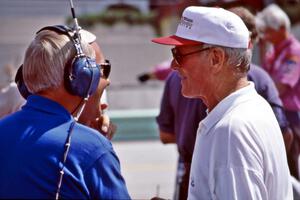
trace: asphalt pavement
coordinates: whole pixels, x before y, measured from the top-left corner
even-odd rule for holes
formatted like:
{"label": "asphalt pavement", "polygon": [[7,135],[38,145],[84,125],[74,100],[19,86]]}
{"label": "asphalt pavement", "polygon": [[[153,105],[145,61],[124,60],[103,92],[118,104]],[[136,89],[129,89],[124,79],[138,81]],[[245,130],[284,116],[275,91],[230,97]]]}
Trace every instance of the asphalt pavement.
{"label": "asphalt pavement", "polygon": [[113,142],[113,145],[120,160],[122,173],[124,177],[130,194],[133,199],[150,199],[155,196],[157,196],[166,199],[172,199],[175,185],[175,179],[177,160],[177,151],[175,145],[163,145],[159,140],[154,140],[150,141],[142,141],[120,142]]}

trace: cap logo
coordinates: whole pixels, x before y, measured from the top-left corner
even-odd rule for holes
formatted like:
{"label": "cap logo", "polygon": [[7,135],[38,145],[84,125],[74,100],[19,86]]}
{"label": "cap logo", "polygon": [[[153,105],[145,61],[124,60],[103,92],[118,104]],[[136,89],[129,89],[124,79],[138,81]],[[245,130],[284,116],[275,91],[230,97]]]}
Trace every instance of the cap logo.
{"label": "cap logo", "polygon": [[193,20],[189,18],[183,16],[182,18],[181,16],[181,20],[179,25],[184,26],[186,28],[191,29],[193,25]]}
{"label": "cap logo", "polygon": [[226,26],[228,30],[234,30],[234,26],[229,22],[228,22],[224,25]]}

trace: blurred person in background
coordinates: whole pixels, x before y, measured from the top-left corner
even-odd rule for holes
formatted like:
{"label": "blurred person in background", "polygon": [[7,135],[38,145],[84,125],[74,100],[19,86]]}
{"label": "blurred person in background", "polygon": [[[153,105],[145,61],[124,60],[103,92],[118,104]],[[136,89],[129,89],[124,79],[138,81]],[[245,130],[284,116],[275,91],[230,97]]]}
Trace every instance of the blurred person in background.
{"label": "blurred person in background", "polygon": [[139,74],[137,78],[139,82],[144,83],[150,80],[156,80],[165,81],[168,76],[172,71],[171,66],[170,68],[171,62],[173,60],[167,60],[154,66],[154,68],[148,72],[146,72]]}
{"label": "blurred person in background", "polygon": [[7,64],[7,65],[1,67],[0,70],[0,119],[6,116],[19,110],[24,103],[25,103],[25,99],[21,96],[19,92],[16,84],[13,80],[14,72],[13,74],[14,68],[12,65]]}
{"label": "blurred person in background", "polygon": [[260,37],[261,57],[264,69],[268,72],[274,81],[279,92],[279,95],[283,103],[286,115],[294,134],[294,138],[291,151],[291,155],[289,157],[289,163],[291,168],[291,172],[299,181],[299,163],[300,141],[300,73],[300,43],[293,35],[290,31],[291,25],[289,18],[285,12],[280,7],[275,4],[272,4],[267,7],[257,14],[257,23],[260,33]]}
{"label": "blurred person in background", "polygon": [[[229,199],[239,198],[244,199],[251,199],[255,196],[264,199],[292,199],[292,191],[287,164],[284,145],[280,129],[272,111],[262,99],[250,92],[251,85],[246,84],[246,77],[250,61],[245,58],[245,62],[240,60],[238,66],[233,69],[226,65],[225,58],[230,60],[230,54],[224,55],[228,46],[233,50],[249,52],[248,48],[249,38],[248,31],[237,16],[222,9],[198,7],[188,7],[184,12],[175,36],[155,39],[153,41],[162,44],[174,45],[173,56],[176,63],[174,69],[178,70],[182,78],[182,93],[189,97],[200,97],[208,107],[208,115],[200,124],[193,154],[188,199],[208,199],[212,198]],[[260,155],[265,155],[263,160],[253,154],[263,142],[264,152],[256,151]],[[253,176],[252,169],[265,178],[247,179],[243,177]],[[219,23],[235,31],[225,37],[218,34],[228,34]],[[251,98],[257,102],[251,105],[251,100],[239,105],[240,99]],[[275,143],[270,146],[270,142],[260,136],[268,135]],[[281,172],[273,174],[272,170],[266,169],[271,166]],[[227,108],[230,104],[231,99],[237,103],[233,108]],[[273,183],[269,184],[267,176],[270,171]],[[204,53],[209,67],[205,68],[203,64],[204,60]],[[225,121],[230,118],[231,120],[243,118],[237,122]],[[261,111],[267,116],[260,119]],[[228,90],[227,86],[231,87],[236,83],[236,87]],[[233,115],[234,110],[240,114],[236,113],[236,119]],[[253,123],[251,130],[246,127]],[[254,116],[246,118],[251,112]],[[256,142],[256,136],[261,139]],[[225,69],[229,70],[225,76]],[[242,154],[235,154],[241,150]],[[248,107],[245,111],[242,106]],[[251,143],[256,146],[247,146]],[[198,46],[203,48],[195,50]],[[272,162],[273,158],[279,160]],[[230,164],[230,169],[225,168]],[[228,114],[220,118],[224,113]],[[239,126],[231,126],[235,123]],[[249,158],[252,162],[246,162]],[[205,30],[210,32],[204,34]],[[241,108],[243,111],[236,111]],[[201,60],[201,64],[196,60]],[[252,160],[253,156],[257,159]],[[260,120],[264,121],[262,125]]]}

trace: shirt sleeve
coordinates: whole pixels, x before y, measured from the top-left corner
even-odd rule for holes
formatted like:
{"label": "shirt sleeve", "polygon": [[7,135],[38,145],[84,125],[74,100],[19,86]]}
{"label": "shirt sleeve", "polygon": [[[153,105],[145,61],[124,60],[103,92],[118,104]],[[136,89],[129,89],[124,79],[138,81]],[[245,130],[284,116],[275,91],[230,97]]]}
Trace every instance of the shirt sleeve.
{"label": "shirt sleeve", "polygon": [[167,79],[168,75],[172,72],[172,70],[170,66],[171,66],[171,60],[168,60],[155,66],[154,70],[153,71],[153,72],[155,75],[157,79],[162,81]]}
{"label": "shirt sleeve", "polygon": [[97,159],[89,169],[85,172],[86,180],[88,184],[91,199],[120,199],[124,200],[131,199],[128,193],[126,185],[121,173],[119,160],[118,159],[114,152],[107,152]]}
{"label": "shirt sleeve", "polygon": [[267,191],[263,181],[262,175],[252,170],[243,168],[233,167],[231,168],[220,168],[215,171],[216,177],[216,182],[213,194],[215,199],[233,200],[252,199],[268,199]]}
{"label": "shirt sleeve", "polygon": [[165,86],[162,97],[160,108],[160,112],[156,119],[158,125],[160,130],[166,132],[170,133],[174,133],[175,132],[174,123],[175,118],[174,111],[170,102],[170,96],[168,91],[170,90],[170,86],[169,88],[171,77],[169,77],[165,85]]}
{"label": "shirt sleeve", "polygon": [[172,72],[172,70],[169,66],[168,68],[161,68],[155,69],[154,73],[157,79],[162,81],[167,79],[168,75]]}
{"label": "shirt sleeve", "polygon": [[[248,124],[248,120],[237,118],[231,118],[229,126],[220,126],[217,132],[218,136],[216,136],[213,145],[213,150],[211,156],[210,166],[211,170],[209,175],[210,187],[213,199],[232,200],[252,199],[256,200],[261,199],[268,199],[268,193],[266,187],[264,173],[265,162],[262,148],[263,144],[259,134],[254,134],[253,126]],[[255,132],[258,132],[258,128]],[[262,131],[261,134],[265,134]]]}

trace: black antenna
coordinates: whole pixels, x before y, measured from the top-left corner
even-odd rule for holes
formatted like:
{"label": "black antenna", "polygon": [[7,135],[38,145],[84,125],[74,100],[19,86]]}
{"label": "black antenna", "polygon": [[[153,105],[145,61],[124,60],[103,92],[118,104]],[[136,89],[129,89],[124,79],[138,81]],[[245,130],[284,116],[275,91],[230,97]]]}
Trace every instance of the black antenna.
{"label": "black antenna", "polygon": [[79,30],[81,29],[78,24],[78,21],[75,14],[75,9],[74,8],[73,1],[72,0],[68,0],[70,1],[70,4],[72,16],[74,20],[75,30],[78,35],[79,35]]}
{"label": "black antenna", "polygon": [[80,44],[81,40],[80,34],[79,32],[81,28],[78,24],[78,21],[75,14],[75,8],[74,10],[73,0],[69,0],[71,9],[72,16],[74,21],[74,35],[73,37],[75,41],[75,47],[77,51],[77,54],[80,55],[84,55],[81,47],[81,42]]}

